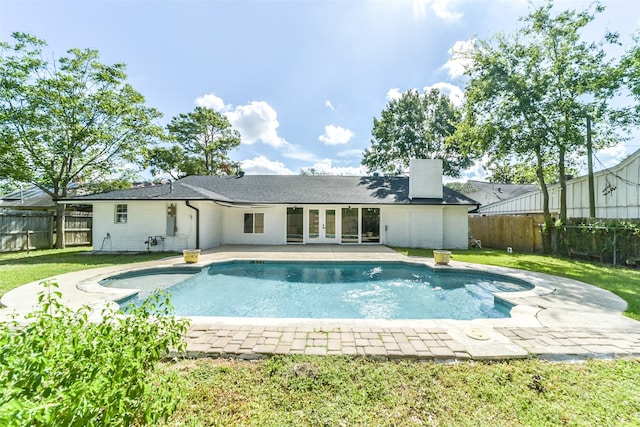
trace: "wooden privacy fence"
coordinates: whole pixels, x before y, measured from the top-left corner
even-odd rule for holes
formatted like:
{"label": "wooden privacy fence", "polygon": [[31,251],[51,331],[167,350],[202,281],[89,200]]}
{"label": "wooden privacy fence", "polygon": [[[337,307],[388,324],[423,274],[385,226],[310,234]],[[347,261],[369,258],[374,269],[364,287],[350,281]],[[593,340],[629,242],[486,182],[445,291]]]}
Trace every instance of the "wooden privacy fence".
{"label": "wooden privacy fence", "polygon": [[511,247],[514,251],[527,252],[543,252],[543,247],[541,229],[539,224],[543,223],[543,215],[534,215],[530,216],[469,216],[469,231],[470,235],[473,239],[481,241],[482,246],[490,248],[505,249]]}
{"label": "wooden privacy fence", "polygon": [[[55,213],[46,211],[9,211],[0,213],[0,252],[18,251],[53,248],[56,240],[55,225]],[[64,238],[66,246],[92,245],[92,212],[68,211],[65,215],[65,233]]]}

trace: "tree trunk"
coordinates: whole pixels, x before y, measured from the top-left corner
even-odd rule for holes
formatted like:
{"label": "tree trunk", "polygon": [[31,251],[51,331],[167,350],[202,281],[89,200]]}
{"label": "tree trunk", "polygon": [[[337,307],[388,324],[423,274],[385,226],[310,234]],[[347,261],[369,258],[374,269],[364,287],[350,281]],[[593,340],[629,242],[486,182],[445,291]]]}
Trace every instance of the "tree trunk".
{"label": "tree trunk", "polygon": [[559,214],[559,218],[562,224],[566,224],[567,220],[567,202],[566,185],[565,162],[565,158],[566,148],[560,143],[559,148],[558,168],[559,172],[560,198],[559,208],[560,208]]}
{"label": "tree trunk", "polygon": [[55,247],[58,249],[65,249],[65,204],[56,201],[56,240]]}
{"label": "tree trunk", "polygon": [[549,194],[544,176],[544,165],[541,152],[540,147],[536,147],[535,150],[537,164],[536,165],[536,173],[543,197],[542,204],[543,204],[544,226],[542,231],[543,249],[546,253],[550,253],[552,250],[551,234],[553,231],[554,223],[551,216],[549,206]]}

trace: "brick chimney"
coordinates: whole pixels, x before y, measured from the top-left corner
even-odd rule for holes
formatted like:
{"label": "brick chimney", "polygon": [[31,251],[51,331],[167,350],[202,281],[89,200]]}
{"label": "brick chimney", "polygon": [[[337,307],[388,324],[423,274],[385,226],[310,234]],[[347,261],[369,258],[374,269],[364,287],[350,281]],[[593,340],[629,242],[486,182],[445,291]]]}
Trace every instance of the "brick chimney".
{"label": "brick chimney", "polygon": [[410,159],[409,182],[409,199],[420,198],[434,198],[441,199],[443,196],[442,181],[443,167],[441,159]]}

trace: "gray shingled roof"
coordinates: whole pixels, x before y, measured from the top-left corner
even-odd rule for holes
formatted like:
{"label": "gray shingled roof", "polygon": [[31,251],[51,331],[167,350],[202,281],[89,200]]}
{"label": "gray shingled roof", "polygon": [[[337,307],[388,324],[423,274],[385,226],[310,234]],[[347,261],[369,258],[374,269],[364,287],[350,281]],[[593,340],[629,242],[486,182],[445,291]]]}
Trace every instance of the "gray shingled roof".
{"label": "gray shingled roof", "polygon": [[[55,208],[55,204],[51,196],[38,187],[31,186],[24,189],[16,190],[10,193],[0,196],[0,209],[27,210],[51,210]],[[77,189],[77,186],[73,184],[69,186],[69,193],[75,193]]]}
{"label": "gray shingled roof", "polygon": [[408,177],[371,177],[337,176],[269,175],[245,175],[243,176],[189,176],[169,184],[100,193],[67,199],[76,202],[124,200],[211,200],[225,203],[242,204],[381,204],[478,205],[474,200],[443,186],[443,199],[408,199],[409,181]]}
{"label": "gray shingled roof", "polygon": [[488,194],[494,195],[497,199],[504,200],[529,192],[537,190],[539,187],[535,184],[514,184],[496,183],[472,180],[468,180],[462,190],[466,194],[475,191],[482,191]]}

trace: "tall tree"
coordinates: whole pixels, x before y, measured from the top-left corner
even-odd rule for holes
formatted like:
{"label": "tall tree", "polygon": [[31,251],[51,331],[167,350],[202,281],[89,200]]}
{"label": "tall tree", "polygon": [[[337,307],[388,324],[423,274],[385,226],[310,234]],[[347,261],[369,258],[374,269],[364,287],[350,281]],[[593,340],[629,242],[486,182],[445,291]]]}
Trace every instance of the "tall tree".
{"label": "tall tree", "polygon": [[[535,184],[538,182],[536,168],[527,163],[524,163],[518,159],[509,158],[502,161],[492,161],[483,168],[490,173],[488,181],[496,183],[521,184]],[[544,181],[548,183],[552,183],[558,179],[558,172],[555,164],[549,164],[543,171]],[[567,178],[577,176],[578,170],[572,167],[566,168]]]}
{"label": "tall tree", "polygon": [[581,40],[581,32],[604,8],[596,3],[586,10],[578,12],[569,10],[552,15],[553,2],[549,1],[520,20],[525,25],[513,35],[497,34],[492,42],[480,42],[470,54],[471,64],[466,73],[470,78],[467,84],[464,122],[459,128],[459,137],[463,138],[495,160],[503,160],[513,155],[534,165],[538,182],[543,194],[543,207],[546,225],[553,226],[549,208],[548,178],[544,172],[550,168],[557,171],[560,188],[560,221],[566,221],[566,172],[569,166],[586,152],[585,127],[587,115],[594,117],[598,127],[596,147],[614,144],[621,139],[616,127],[618,111],[610,106],[610,101],[618,92],[621,81],[619,69],[612,60],[607,59],[605,45],[617,43],[618,34],[606,34],[599,42],[589,42]]}
{"label": "tall tree", "polygon": [[64,204],[58,202],[67,196],[69,184],[78,181],[93,181],[109,175],[124,163],[139,161],[140,148],[161,134],[161,129],[152,123],[161,115],[157,110],[147,107],[143,96],[127,84],[124,64],[107,65],[100,63],[98,51],[89,49],[72,49],[64,56],[50,63],[43,55],[42,50],[46,43],[29,34],[13,33],[14,43],[0,42],[0,176],[35,185],[51,196],[56,203],[57,223],[56,247],[64,248]]}
{"label": "tall tree", "polygon": [[12,180],[8,180],[4,179],[6,180],[0,180],[0,195],[3,195],[14,191],[20,188],[19,184]]}
{"label": "tall tree", "polygon": [[459,144],[452,138],[460,118],[460,113],[447,96],[436,89],[421,94],[416,89],[403,92],[400,97],[389,101],[380,118],[374,118],[372,133],[371,147],[365,150],[362,163],[370,172],[380,171],[386,174],[395,175],[403,173],[408,167],[411,158],[427,159],[438,158],[443,160],[443,167],[445,175],[458,178],[460,172],[471,165],[472,158],[461,152]]}
{"label": "tall tree", "polygon": [[230,150],[239,146],[241,142],[239,131],[233,129],[226,116],[212,109],[198,106],[192,112],[175,116],[167,127],[171,146],[165,147],[155,147],[147,151],[147,160],[153,174],[164,172],[176,179],[189,175],[214,175],[229,174],[239,169],[239,163],[230,160],[228,154]]}
{"label": "tall tree", "polygon": [[629,50],[625,53],[621,62],[621,67],[620,72],[622,73],[626,87],[630,90],[631,94],[637,101],[634,107],[630,108],[628,117],[636,122],[640,122],[640,32],[633,37],[634,43]]}

